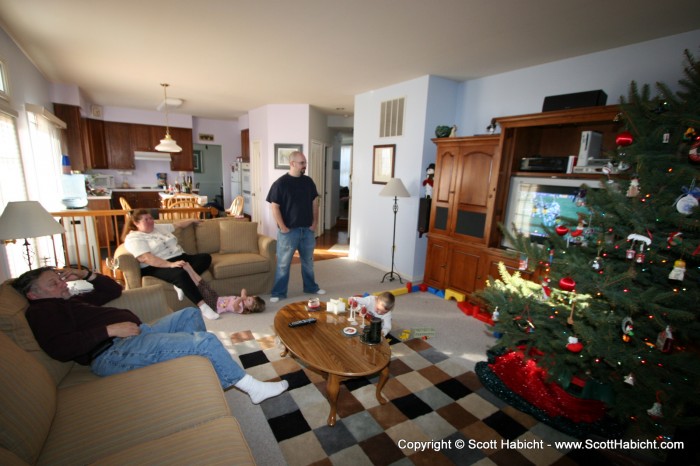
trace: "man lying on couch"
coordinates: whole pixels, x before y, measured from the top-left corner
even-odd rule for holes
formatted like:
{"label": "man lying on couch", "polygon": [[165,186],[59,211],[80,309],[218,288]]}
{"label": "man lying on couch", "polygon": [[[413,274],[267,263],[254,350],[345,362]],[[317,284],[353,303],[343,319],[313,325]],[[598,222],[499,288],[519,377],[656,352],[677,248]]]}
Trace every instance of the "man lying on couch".
{"label": "man lying on couch", "polygon": [[[261,382],[246,373],[233,359],[216,336],[207,331],[199,309],[190,307],[171,314],[150,325],[141,322],[135,314],[128,310],[101,306],[121,295],[121,286],[109,277],[86,270],[67,269],[55,270],[49,266],[25,272],[12,285],[30,301],[26,318],[40,346],[49,356],[60,361],[72,360],[84,365],[90,365],[92,372],[99,376],[107,376],[187,355],[200,355],[210,360],[224,390],[234,386],[248,394],[255,405],[288,389],[288,382]],[[88,293],[72,296],[66,281],[83,279],[92,283],[94,289]]]}

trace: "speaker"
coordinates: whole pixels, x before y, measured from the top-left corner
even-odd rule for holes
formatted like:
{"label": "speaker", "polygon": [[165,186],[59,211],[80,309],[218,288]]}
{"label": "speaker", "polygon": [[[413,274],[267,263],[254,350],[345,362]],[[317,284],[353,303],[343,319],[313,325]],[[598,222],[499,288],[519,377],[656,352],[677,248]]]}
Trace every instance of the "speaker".
{"label": "speaker", "polygon": [[545,97],[542,110],[543,112],[578,108],[598,106],[602,106],[606,105],[607,99],[607,94],[602,90],[589,91],[576,93],[549,96]]}
{"label": "speaker", "polygon": [[418,227],[419,237],[421,237],[424,233],[428,232],[430,220],[431,200],[430,198],[419,198],[419,204]]}

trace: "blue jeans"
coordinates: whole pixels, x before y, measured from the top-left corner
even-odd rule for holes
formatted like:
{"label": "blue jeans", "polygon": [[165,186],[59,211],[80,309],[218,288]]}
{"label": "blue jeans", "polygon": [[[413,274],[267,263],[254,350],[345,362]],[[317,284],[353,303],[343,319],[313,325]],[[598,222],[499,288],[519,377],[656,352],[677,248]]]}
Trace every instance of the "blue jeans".
{"label": "blue jeans", "polygon": [[217,374],[223,389],[229,388],[245,376],[245,372],[232,358],[221,342],[214,334],[207,332],[200,309],[192,307],[188,307],[160,319],[152,325],[140,324],[140,335],[124,338],[115,338],[112,346],[94,359],[91,365],[92,372],[99,376],[108,376],[165,361],[189,355],[197,355],[205,357],[210,360]]}
{"label": "blue jeans", "polygon": [[283,233],[278,230],[276,256],[277,254],[277,262],[275,274],[275,279],[272,291],[270,296],[285,299],[287,296],[290,266],[295,251],[298,250],[301,262],[301,268],[303,284],[303,289],[305,293],[315,293],[321,288],[315,281],[313,265],[313,254],[316,243],[314,232],[305,226],[304,228],[293,228],[287,233]]}

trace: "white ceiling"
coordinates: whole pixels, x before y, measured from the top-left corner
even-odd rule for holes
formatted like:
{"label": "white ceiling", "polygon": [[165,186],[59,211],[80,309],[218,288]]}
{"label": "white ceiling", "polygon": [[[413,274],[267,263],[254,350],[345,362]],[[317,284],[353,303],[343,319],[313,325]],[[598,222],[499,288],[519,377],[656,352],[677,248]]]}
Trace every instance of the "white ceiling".
{"label": "white ceiling", "polygon": [[153,110],[162,100],[161,82],[169,82],[168,96],[184,99],[185,104],[173,112],[214,119],[235,119],[253,109],[269,104],[308,103],[329,114],[352,114],[355,95],[429,74],[462,81],[667,36],[700,28],[697,0],[585,0],[491,0],[113,0],[0,0],[0,23],[50,82],[77,85],[93,104]]}

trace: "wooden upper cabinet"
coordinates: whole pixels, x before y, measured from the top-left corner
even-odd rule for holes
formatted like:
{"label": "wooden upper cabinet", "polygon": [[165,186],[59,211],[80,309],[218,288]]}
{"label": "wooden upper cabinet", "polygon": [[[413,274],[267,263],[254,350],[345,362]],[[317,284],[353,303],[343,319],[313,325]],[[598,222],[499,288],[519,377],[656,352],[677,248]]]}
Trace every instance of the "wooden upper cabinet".
{"label": "wooden upper cabinet", "polygon": [[71,169],[82,172],[92,167],[87,156],[86,146],[85,142],[87,138],[85,133],[86,127],[80,112],[80,107],[70,105],[54,103],[54,112],[56,116],[66,123],[67,127],[63,134],[63,153],[69,156],[71,164]]}
{"label": "wooden upper cabinet", "polygon": [[244,162],[250,162],[249,135],[249,129],[241,130],[241,160]]}
{"label": "wooden upper cabinet", "polygon": [[159,143],[160,131],[160,127],[151,125],[135,124],[131,124],[129,127],[131,147],[132,151],[141,151],[150,152],[155,150],[155,146]]}
{"label": "wooden upper cabinet", "polygon": [[89,156],[91,167],[94,169],[104,169],[109,168],[105,143],[105,130],[104,121],[93,119],[86,119],[87,146],[89,150]]}
{"label": "wooden upper cabinet", "polygon": [[[189,128],[175,128],[171,127],[170,132],[171,136],[183,150],[180,153],[171,153],[171,170],[176,171],[193,171],[194,167],[193,162],[193,141],[192,130]],[[163,128],[163,132],[161,138],[165,136],[165,128]]]}
{"label": "wooden upper cabinet", "polygon": [[115,122],[105,122],[105,143],[107,154],[109,169],[131,169],[135,168],[134,155],[131,148],[130,133],[130,124]]}
{"label": "wooden upper cabinet", "polygon": [[496,189],[499,161],[498,152],[499,136],[476,136],[464,138],[446,138],[434,140],[438,147],[430,231],[476,243],[487,244]]}

